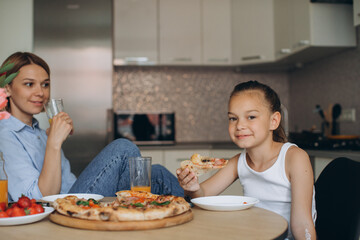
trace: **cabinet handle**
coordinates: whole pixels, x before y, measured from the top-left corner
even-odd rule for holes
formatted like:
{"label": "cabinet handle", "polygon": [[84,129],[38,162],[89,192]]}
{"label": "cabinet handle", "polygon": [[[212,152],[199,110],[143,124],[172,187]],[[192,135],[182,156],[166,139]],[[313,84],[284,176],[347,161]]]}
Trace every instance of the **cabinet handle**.
{"label": "cabinet handle", "polygon": [[253,60],[258,60],[266,58],[265,57],[261,55],[254,55],[252,56],[247,56],[240,58],[244,61]]}
{"label": "cabinet handle", "polygon": [[280,53],[285,54],[291,53],[291,49],[285,48],[284,48],[280,50]]}
{"label": "cabinet handle", "polygon": [[211,62],[227,62],[230,60],[227,58],[210,58],[206,61]]}
{"label": "cabinet handle", "polygon": [[116,65],[125,65],[129,63],[137,63],[139,64],[144,63],[148,63],[150,62],[148,57],[126,57],[124,58],[114,59],[113,64]]}
{"label": "cabinet handle", "polygon": [[300,46],[309,45],[310,43],[310,41],[308,40],[300,40],[299,43]]}
{"label": "cabinet handle", "polygon": [[191,62],[192,60],[192,58],[186,57],[180,57],[176,58],[173,58],[172,61],[177,62]]}
{"label": "cabinet handle", "polygon": [[125,57],[125,61],[128,62],[136,62],[140,63],[143,62],[147,62],[149,61],[148,57]]}

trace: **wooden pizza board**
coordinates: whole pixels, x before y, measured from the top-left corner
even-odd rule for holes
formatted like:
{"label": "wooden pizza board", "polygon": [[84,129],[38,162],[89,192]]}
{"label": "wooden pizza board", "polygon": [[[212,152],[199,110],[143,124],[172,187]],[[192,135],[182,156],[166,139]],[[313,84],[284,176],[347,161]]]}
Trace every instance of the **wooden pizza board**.
{"label": "wooden pizza board", "polygon": [[114,222],[106,221],[88,220],[71,217],[63,215],[55,211],[49,217],[52,222],[65,226],[70,227],[83,229],[96,230],[108,230],[112,231],[125,230],[144,230],[160,228],[168,227],[182,224],[191,221],[193,218],[193,214],[191,210],[176,216],[162,219],[143,221],[130,221]]}

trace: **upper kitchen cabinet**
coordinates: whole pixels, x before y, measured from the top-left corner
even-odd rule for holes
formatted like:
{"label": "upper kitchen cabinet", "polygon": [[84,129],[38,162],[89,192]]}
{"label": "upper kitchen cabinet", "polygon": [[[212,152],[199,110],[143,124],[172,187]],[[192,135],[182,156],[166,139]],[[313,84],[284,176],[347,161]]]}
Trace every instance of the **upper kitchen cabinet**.
{"label": "upper kitchen cabinet", "polygon": [[33,10],[33,0],[20,0],[16,1],[0,1],[0,30],[1,34],[0,55],[0,65],[7,57],[15,52],[20,51],[32,52],[33,50],[34,39],[33,28],[34,21]]}
{"label": "upper kitchen cabinet", "polygon": [[201,0],[159,0],[159,28],[160,64],[167,65],[198,65],[202,63],[201,58]]}
{"label": "upper kitchen cabinet", "polygon": [[354,21],[354,26],[359,26],[360,24],[360,0],[353,0],[353,5]]}
{"label": "upper kitchen cabinet", "polygon": [[[273,6],[274,18],[274,31],[275,45],[274,54],[277,59],[287,55],[291,54],[292,50],[293,34],[294,22],[293,13],[291,10],[294,3],[293,0],[274,0]],[[308,21],[308,18],[303,19],[304,22]],[[303,0],[298,0],[301,1]]]}
{"label": "upper kitchen cabinet", "polygon": [[204,65],[227,65],[231,63],[231,14],[230,16],[231,8],[231,0],[203,0],[202,3],[202,43],[203,55],[202,59]]}
{"label": "upper kitchen cabinet", "polygon": [[273,2],[268,0],[232,0],[231,12],[232,20],[232,62],[235,64],[245,65],[249,64],[270,62],[275,60],[274,51],[274,21]]}
{"label": "upper kitchen cabinet", "polygon": [[277,59],[286,58],[286,61],[305,62],[337,52],[349,47],[356,47],[356,42],[355,29],[353,26],[353,10],[351,4],[312,3],[308,0],[274,0],[275,26],[275,54]]}
{"label": "upper kitchen cabinet", "polygon": [[158,33],[157,18],[158,14],[157,9],[157,0],[114,0],[114,20],[113,25],[114,33],[114,65],[127,65],[131,64],[142,65],[158,64]]}

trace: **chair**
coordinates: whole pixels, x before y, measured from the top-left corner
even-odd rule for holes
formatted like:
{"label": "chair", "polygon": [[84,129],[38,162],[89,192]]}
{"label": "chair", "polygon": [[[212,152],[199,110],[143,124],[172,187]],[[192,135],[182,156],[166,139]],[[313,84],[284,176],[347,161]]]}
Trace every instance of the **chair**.
{"label": "chair", "polygon": [[317,233],[318,239],[323,240],[339,239],[344,240],[359,240],[360,230],[360,163],[347,158],[337,158],[327,165],[318,178],[315,184],[315,195],[317,214],[317,218],[315,226]]}

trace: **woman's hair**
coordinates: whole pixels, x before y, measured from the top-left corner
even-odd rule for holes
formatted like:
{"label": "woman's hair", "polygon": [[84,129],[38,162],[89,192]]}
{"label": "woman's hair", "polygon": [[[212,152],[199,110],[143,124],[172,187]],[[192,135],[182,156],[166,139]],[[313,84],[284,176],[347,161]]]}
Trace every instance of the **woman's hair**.
{"label": "woman's hair", "polygon": [[[277,94],[273,89],[266,85],[258,82],[256,81],[247,81],[249,82],[244,82],[239,84],[235,86],[230,96],[230,98],[240,93],[241,92],[249,90],[258,90],[263,92],[265,97],[265,98],[269,104],[270,110],[272,113],[279,112],[281,115],[281,104],[280,99]],[[281,122],[278,127],[278,128],[273,131],[273,141],[278,142],[286,142],[287,138],[284,130],[281,124]]]}
{"label": "woman's hair", "polygon": [[[13,73],[17,72],[24,66],[32,64],[35,64],[43,68],[47,73],[50,77],[50,69],[48,65],[43,59],[36,55],[32,53],[28,52],[16,52],[8,57],[3,63],[2,66],[9,62],[14,64],[13,68],[10,70],[6,72],[6,76],[8,76]],[[10,109],[10,101],[8,101],[8,103],[5,110],[9,111]],[[10,85],[13,83],[11,82],[8,84]]]}

